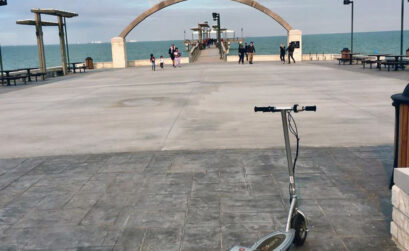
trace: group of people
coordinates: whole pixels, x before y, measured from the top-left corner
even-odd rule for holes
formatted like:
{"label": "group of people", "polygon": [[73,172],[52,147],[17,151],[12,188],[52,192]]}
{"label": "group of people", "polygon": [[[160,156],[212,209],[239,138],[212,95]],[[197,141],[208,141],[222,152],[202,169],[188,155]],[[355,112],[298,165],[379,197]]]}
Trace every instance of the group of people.
{"label": "group of people", "polygon": [[[239,56],[239,61],[238,63],[244,64],[244,59],[246,56],[246,61],[250,62],[249,63],[249,64],[253,64],[253,59],[256,52],[255,45],[254,47],[254,42],[252,42],[248,45],[247,43],[243,44],[239,44],[239,50],[238,48]],[[287,51],[288,53],[288,63],[291,64],[291,58],[294,64],[295,62],[296,64],[294,57],[293,57],[295,49],[295,45],[293,41],[288,45],[287,49],[283,43],[281,43],[280,50],[280,59],[284,65],[286,61],[285,58]]]}
{"label": "group of people", "polygon": [[[179,67],[181,67],[181,57],[182,55],[178,48],[173,44],[172,44],[168,51],[168,53],[172,61],[172,65],[174,68]],[[156,59],[152,53],[150,56],[150,61],[152,65],[152,71],[156,71]],[[164,58],[161,54],[160,59],[160,68],[163,69],[164,69]]]}
{"label": "group of people", "polygon": [[253,64],[253,59],[254,55],[256,52],[256,50],[253,42],[252,42],[248,45],[246,42],[244,46],[241,44],[239,46],[239,50],[238,48],[239,54],[239,65],[240,63],[244,64],[244,57],[246,57],[246,61],[250,62],[249,63],[249,64]]}
{"label": "group of people", "polygon": [[283,42],[280,47],[280,59],[285,65],[285,57],[287,50],[288,52],[288,64],[291,64],[291,58],[293,61],[293,63],[296,63],[294,58],[293,56],[295,48],[295,46],[294,42],[290,42],[286,50],[284,43],[283,45]]}

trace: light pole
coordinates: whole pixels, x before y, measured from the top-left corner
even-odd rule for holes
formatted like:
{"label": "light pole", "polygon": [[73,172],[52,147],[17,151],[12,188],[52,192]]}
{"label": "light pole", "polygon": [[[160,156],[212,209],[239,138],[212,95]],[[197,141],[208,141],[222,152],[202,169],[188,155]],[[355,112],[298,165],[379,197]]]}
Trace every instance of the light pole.
{"label": "light pole", "polygon": [[222,54],[221,37],[221,32],[220,28],[221,30],[220,18],[220,14],[218,13],[212,13],[213,17],[213,20],[216,21],[217,21],[217,34],[218,44],[220,56],[221,60],[222,58]]}
{"label": "light pole", "polygon": [[352,65],[353,44],[353,40],[354,26],[354,2],[350,0],[344,0],[344,5],[347,5],[352,4],[351,15],[351,50],[350,59]]}
{"label": "light pole", "polygon": [[[404,6],[405,8],[404,4],[404,0],[402,0],[401,13],[401,46],[400,55],[403,55],[403,49],[404,33]],[[408,1],[409,3],[409,0]]]}
{"label": "light pole", "polygon": [[[4,71],[3,67],[2,54],[1,48],[1,44],[0,47],[0,64],[1,78],[1,82],[3,86],[3,69]],[[0,6],[4,6],[7,5],[7,0],[0,0]]]}

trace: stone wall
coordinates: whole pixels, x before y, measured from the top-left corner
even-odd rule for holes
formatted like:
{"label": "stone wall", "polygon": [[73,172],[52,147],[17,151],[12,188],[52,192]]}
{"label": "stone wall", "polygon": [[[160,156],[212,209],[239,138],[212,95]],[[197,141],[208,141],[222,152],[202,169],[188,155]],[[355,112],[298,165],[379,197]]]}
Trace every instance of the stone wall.
{"label": "stone wall", "polygon": [[397,243],[398,247],[402,250],[409,251],[409,168],[399,168],[395,170],[395,175],[394,177],[395,185],[392,190],[392,199],[393,209],[391,227],[391,232],[393,240]]}

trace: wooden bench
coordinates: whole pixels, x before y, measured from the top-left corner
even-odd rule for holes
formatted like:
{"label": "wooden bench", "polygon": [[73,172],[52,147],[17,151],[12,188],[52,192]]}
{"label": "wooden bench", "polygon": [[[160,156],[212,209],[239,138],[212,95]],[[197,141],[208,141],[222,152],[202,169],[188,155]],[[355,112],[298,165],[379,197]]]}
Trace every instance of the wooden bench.
{"label": "wooden bench", "polygon": [[10,81],[14,81],[14,85],[16,86],[16,81],[20,79],[25,83],[23,84],[27,84],[27,77],[29,77],[25,74],[22,74],[18,75],[8,76],[4,76],[1,78],[0,76],[1,80],[3,86],[4,84],[4,80],[9,86]]}
{"label": "wooden bench", "polygon": [[43,77],[44,80],[45,78],[47,74],[48,73],[38,72],[36,73],[31,73],[30,75],[33,77],[35,77],[35,81],[38,82],[38,77]]}
{"label": "wooden bench", "polygon": [[365,59],[367,60],[362,60],[362,64],[364,69],[366,68],[366,64],[369,64],[370,65],[370,69],[372,69],[372,65],[377,63],[377,60]]}
{"label": "wooden bench", "polygon": [[[403,63],[402,63],[398,61],[384,61],[380,63],[385,66],[388,70],[388,72],[390,71],[391,67],[395,67],[393,68],[398,69],[400,66],[403,70],[404,68],[404,67]],[[378,69],[381,70],[381,67]]]}
{"label": "wooden bench", "polygon": [[342,58],[337,58],[335,59],[339,61],[339,64],[340,66],[341,62],[345,65],[346,62],[350,62],[350,59]]}
{"label": "wooden bench", "polygon": [[79,69],[80,74],[82,69],[83,70],[84,74],[87,67],[84,65],[83,65],[76,68]]}

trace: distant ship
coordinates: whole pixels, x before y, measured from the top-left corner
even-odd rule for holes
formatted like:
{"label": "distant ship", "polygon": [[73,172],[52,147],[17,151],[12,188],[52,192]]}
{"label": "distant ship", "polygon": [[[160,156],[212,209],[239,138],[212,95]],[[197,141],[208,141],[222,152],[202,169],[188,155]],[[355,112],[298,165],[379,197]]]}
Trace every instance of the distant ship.
{"label": "distant ship", "polygon": [[130,40],[127,42],[131,43],[135,43],[139,41],[135,40]]}
{"label": "distant ship", "polygon": [[104,42],[100,41],[91,41],[91,44],[101,44]]}

